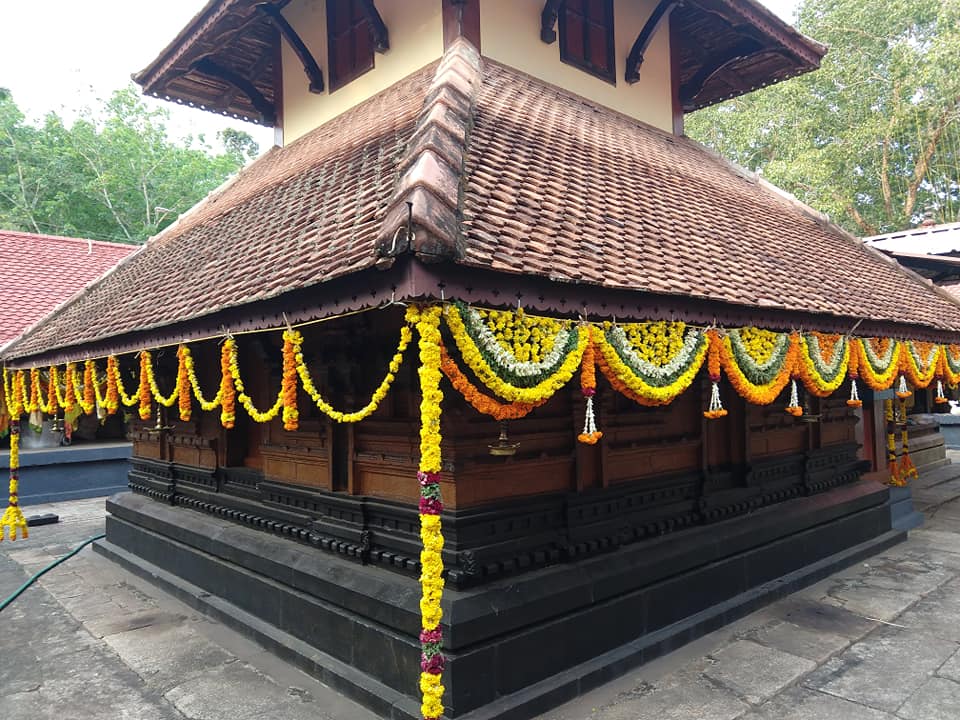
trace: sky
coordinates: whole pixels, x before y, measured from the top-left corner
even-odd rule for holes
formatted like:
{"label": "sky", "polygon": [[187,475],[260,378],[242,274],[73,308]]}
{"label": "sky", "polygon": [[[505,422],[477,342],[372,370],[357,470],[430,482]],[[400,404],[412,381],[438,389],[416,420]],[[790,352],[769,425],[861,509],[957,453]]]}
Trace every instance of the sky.
{"label": "sky", "polygon": [[[10,90],[16,103],[29,118],[37,120],[52,110],[71,120],[82,107],[96,107],[100,99],[131,82],[130,76],[147,66],[205,4],[206,0],[166,0],[162,3],[149,3],[144,0],[48,0],[44,2],[4,2],[0,32],[0,86]],[[150,102],[167,108],[171,115],[169,127],[173,136],[205,134],[209,142],[215,143],[217,131],[226,127],[241,128],[252,134],[264,150],[274,141],[271,131],[252,124],[150,98]],[[779,15],[791,23],[798,0],[760,0]],[[407,0],[412,3],[437,0]]]}

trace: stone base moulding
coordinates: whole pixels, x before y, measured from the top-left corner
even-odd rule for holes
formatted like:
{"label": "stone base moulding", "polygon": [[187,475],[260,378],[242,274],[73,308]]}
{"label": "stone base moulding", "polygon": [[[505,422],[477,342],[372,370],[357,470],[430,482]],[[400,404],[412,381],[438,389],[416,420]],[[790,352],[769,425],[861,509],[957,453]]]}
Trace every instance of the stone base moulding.
{"label": "stone base moulding", "polygon": [[[785,594],[903,539],[906,533],[891,530],[887,487],[861,480],[808,497],[799,497],[752,513],[748,521],[736,517],[623,546],[606,553],[535,570],[475,587],[445,592],[443,625],[448,661],[445,675],[447,716],[475,720],[527,718],[579,694]],[[244,630],[278,653],[387,718],[417,719],[416,679],[419,660],[419,588],[414,577],[376,565],[367,565],[222,518],[170,506],[141,495],[125,493],[108,500],[107,538],[97,550],[158,582],[189,602]]]}

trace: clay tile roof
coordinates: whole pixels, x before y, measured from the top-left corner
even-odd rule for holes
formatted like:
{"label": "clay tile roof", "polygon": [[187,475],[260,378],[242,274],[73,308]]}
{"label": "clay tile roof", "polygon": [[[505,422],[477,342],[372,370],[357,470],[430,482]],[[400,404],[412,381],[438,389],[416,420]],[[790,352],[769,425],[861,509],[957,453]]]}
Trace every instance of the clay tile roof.
{"label": "clay tile roof", "polygon": [[957,331],[960,327],[960,308],[926,283],[774,187],[729,164],[690,139],[661,132],[486,59],[465,172],[463,215],[467,265],[514,273],[539,274],[559,280],[726,301],[741,305],[890,321]]}
{"label": "clay tile roof", "polygon": [[20,356],[60,347],[88,343],[134,331],[165,326],[322,282],[375,264],[374,241],[381,227],[384,210],[397,181],[397,162],[405,149],[436,66],[427,67],[280,150],[276,147],[153,239],[105,282],[95,285],[59,314],[27,335],[10,350]]}
{"label": "clay tile roof", "polygon": [[[948,295],[831,224],[826,218],[686,138],[664,133],[480,56],[466,41],[457,41],[443,58],[284,148],[273,150],[149,243],[142,251],[4,352],[9,359],[95,343],[124,334],[155,329],[157,333],[195,319],[299,290],[413,253],[420,261],[444,261],[510,274],[535,275],[566,283],[638,291],[654,298],[682,296],[758,309],[781,309],[811,315],[861,319],[960,334],[960,306]],[[414,203],[414,236],[409,248],[404,235],[407,200]]]}
{"label": "clay tile roof", "polygon": [[4,289],[0,301],[0,348],[80,290],[99,277],[135,250],[135,246],[122,244],[4,230],[0,230],[0,286]]}

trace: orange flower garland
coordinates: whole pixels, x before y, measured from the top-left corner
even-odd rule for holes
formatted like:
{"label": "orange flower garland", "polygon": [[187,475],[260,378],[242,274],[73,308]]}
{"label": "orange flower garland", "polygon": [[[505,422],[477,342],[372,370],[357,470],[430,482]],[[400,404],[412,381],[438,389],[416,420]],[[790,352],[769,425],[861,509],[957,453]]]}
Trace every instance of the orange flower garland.
{"label": "orange flower garland", "polygon": [[455,362],[449,355],[445,345],[440,341],[441,362],[440,369],[449,380],[454,387],[474,409],[499,421],[523,418],[534,409],[546,403],[546,398],[536,403],[524,403],[518,402],[502,403],[495,399],[482,393],[462,372]]}
{"label": "orange flower garland", "polygon": [[282,384],[283,409],[282,416],[284,429],[288,431],[294,431],[298,429],[299,414],[297,404],[297,385],[298,381],[296,355],[300,352],[299,348],[302,343],[302,337],[299,332],[289,329],[284,334]]}
{"label": "orange flower garland", "polygon": [[66,365],[65,378],[64,406],[65,413],[72,413],[76,405],[75,388],[75,378],[76,368],[75,363],[69,363]]}
{"label": "orange flower garland", "polygon": [[712,329],[707,332],[709,344],[707,359],[708,374],[712,384],[710,407],[703,414],[708,419],[718,419],[727,415],[728,411],[722,407],[719,394],[719,386],[721,367],[721,347],[723,343],[717,331]]}
{"label": "orange flower garland", "polygon": [[845,402],[849,407],[856,408],[862,407],[862,402],[859,397],[857,386],[857,380],[859,376],[859,367],[860,357],[859,342],[851,337],[849,341],[850,348],[848,366],[848,374],[851,384],[851,393],[850,398]]}
{"label": "orange flower garland", "polygon": [[47,413],[51,415],[56,415],[59,409],[58,397],[59,393],[58,370],[57,366],[51,365],[48,371],[48,388]]}
{"label": "orange flower garland", "polygon": [[232,367],[235,350],[235,341],[231,338],[226,338],[221,347],[221,382],[219,394],[221,398],[221,423],[224,428],[231,429],[235,426],[236,412],[236,393]]}
{"label": "orange flower garland", "polygon": [[774,402],[789,382],[798,362],[799,344],[798,334],[794,333],[790,335],[789,344],[783,366],[774,378],[768,383],[761,385],[755,384],[749,380],[739,366],[733,355],[729,337],[723,339],[720,345],[720,360],[728,378],[738,394],[752,404],[763,405],[768,405]]}
{"label": "orange flower garland", "polygon": [[[900,342],[887,338],[864,338],[852,340],[853,346],[858,351],[858,370],[859,376],[872,390],[879,391],[889,389],[895,381],[899,368],[899,354],[902,349]],[[879,358],[886,356],[888,352],[892,353],[889,365],[885,368],[875,368],[868,358],[867,344],[872,354]]]}
{"label": "orange flower garland", "polygon": [[82,408],[86,414],[91,414],[94,410],[96,406],[94,384],[95,380],[94,363],[92,360],[87,360],[84,365],[83,384],[83,398],[81,404]]}
{"label": "orange flower garland", "polygon": [[140,352],[140,365],[139,388],[138,396],[139,398],[139,417],[143,420],[148,420],[151,415],[151,392],[149,378],[149,373],[151,358],[150,353],[145,350]]}
{"label": "orange flower garland", "polygon": [[107,358],[106,375],[106,383],[105,406],[109,415],[115,414],[119,408],[120,404],[119,394],[117,385],[118,363],[116,356],[111,356]]}
{"label": "orange flower garland", "polygon": [[594,445],[602,438],[603,433],[596,428],[593,404],[593,398],[596,392],[596,350],[592,335],[593,329],[588,327],[587,331],[590,336],[581,361],[581,391],[586,401],[584,430],[578,436],[578,441],[585,444]]}
{"label": "orange flower garland", "polygon": [[192,412],[191,387],[188,372],[186,355],[188,351],[185,345],[179,345],[177,353],[178,361],[177,382],[179,418],[184,421],[190,421]]}

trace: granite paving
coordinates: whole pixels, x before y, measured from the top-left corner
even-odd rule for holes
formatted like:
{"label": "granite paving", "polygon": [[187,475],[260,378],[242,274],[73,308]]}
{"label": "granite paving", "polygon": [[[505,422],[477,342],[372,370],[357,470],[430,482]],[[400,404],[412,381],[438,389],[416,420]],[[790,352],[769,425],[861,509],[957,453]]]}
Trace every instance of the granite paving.
{"label": "granite paving", "polygon": [[[791,595],[536,718],[542,720],[952,720],[960,717],[960,453],[950,453],[955,464],[937,470],[914,485],[914,499],[927,521],[904,542]],[[0,671],[0,717],[4,720],[116,719],[197,720],[372,720],[376,716],[229,629],[180,602],[87,548],[40,579],[3,613]],[[33,528],[29,540],[0,543],[0,598],[6,597],[34,573],[104,529],[103,498],[31,507],[30,514],[58,513],[61,523]]]}

